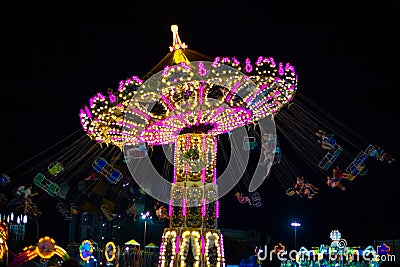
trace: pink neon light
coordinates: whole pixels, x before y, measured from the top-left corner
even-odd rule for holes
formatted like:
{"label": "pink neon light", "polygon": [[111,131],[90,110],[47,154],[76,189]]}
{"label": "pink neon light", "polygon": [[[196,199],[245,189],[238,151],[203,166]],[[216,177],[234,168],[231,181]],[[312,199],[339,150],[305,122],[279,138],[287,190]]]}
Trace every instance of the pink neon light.
{"label": "pink neon light", "polygon": [[174,185],[177,181],[177,168],[175,163],[174,162],[174,166],[173,181]]}
{"label": "pink neon light", "polygon": [[111,139],[111,140],[116,141],[121,141],[126,139],[122,137],[114,137],[112,138]]}
{"label": "pink neon light", "polygon": [[236,59],[238,58],[232,57],[232,60],[234,64],[239,65],[240,65],[240,61],[238,60]]}
{"label": "pink neon light", "polygon": [[216,57],[214,60],[214,62],[212,64],[213,67],[216,67],[218,64],[220,60],[220,57]]}
{"label": "pink neon light", "polygon": [[191,70],[191,67],[185,62],[181,62],[180,64],[183,68],[187,70]]}
{"label": "pink neon light", "polygon": [[164,67],[162,74],[163,78],[166,74],[167,75],[168,72],[170,68],[170,66],[168,65]]}
{"label": "pink neon light", "polygon": [[261,56],[259,56],[255,64],[258,65],[260,65],[262,63],[263,59],[263,57]]}
{"label": "pink neon light", "polygon": [[174,107],[169,100],[165,95],[162,95],[161,97],[166,104],[167,104],[168,108],[172,111],[174,110]]}
{"label": "pink neon light", "polygon": [[[203,99],[204,89],[204,85],[202,85],[204,84],[200,85],[199,92],[199,100],[200,106],[203,104]],[[200,108],[198,114],[197,122],[200,123],[201,121],[202,110],[201,107]]]}
{"label": "pink neon light", "polygon": [[[188,133],[186,136],[186,150],[189,150],[190,148],[190,136]],[[190,173],[189,172],[189,164],[186,164],[186,174]]]}
{"label": "pink neon light", "polygon": [[89,99],[89,104],[90,108],[93,108],[94,104],[94,97],[93,97]]}
{"label": "pink neon light", "polygon": [[105,100],[106,98],[103,94],[99,93],[97,93],[97,97],[101,100]]}
{"label": "pink neon light", "polygon": [[198,112],[197,120],[197,124],[200,124],[201,123],[202,109],[200,108]]}
{"label": "pink neon light", "polygon": [[220,253],[221,257],[224,258],[224,251],[223,240],[223,236],[221,232],[220,237],[220,247],[219,245]]}
{"label": "pink neon light", "polygon": [[241,84],[240,80],[239,83],[238,81],[229,93],[227,97],[226,98],[226,102],[230,101],[231,98],[234,93],[236,93],[237,90]]}
{"label": "pink neon light", "polygon": [[189,150],[190,148],[190,136],[188,133],[186,136],[186,150]]}
{"label": "pink neon light", "polygon": [[273,58],[272,57],[268,58],[270,59],[270,64],[271,62],[272,67],[276,67],[276,64]]}
{"label": "pink neon light", "polygon": [[223,63],[229,62],[229,57],[223,57],[221,61]]}
{"label": "pink neon light", "polygon": [[122,92],[124,90],[125,86],[130,84],[134,82],[133,81],[137,83],[138,84],[142,84],[143,82],[143,80],[142,80],[136,76],[132,76],[132,77],[125,80],[121,80],[119,83],[118,90],[118,92]]}
{"label": "pink neon light", "polygon": [[173,209],[172,203],[172,199],[170,199],[169,202],[169,217],[172,217]]}
{"label": "pink neon light", "polygon": [[216,108],[216,111],[218,111],[214,113],[210,120],[210,122],[213,122],[215,118],[221,114],[224,110],[224,108]]}
{"label": "pink neon light", "polygon": [[[202,171],[202,182],[204,183],[206,180],[206,168],[207,158],[205,163],[204,161],[204,165]],[[203,153],[206,154],[207,152],[207,137],[205,134],[203,137]]]}
{"label": "pink neon light", "polygon": [[201,252],[204,256],[205,250],[205,240],[203,234],[201,238],[201,244],[202,242],[201,246],[202,248]]}
{"label": "pink neon light", "polygon": [[201,62],[199,62],[198,67],[198,74],[203,77],[204,76],[207,74],[207,70],[203,63]]}
{"label": "pink neon light", "polygon": [[245,63],[246,64],[245,67],[245,71],[248,73],[252,72],[253,68],[251,64],[251,62],[249,58],[246,58]]}
{"label": "pink neon light", "polygon": [[252,93],[252,97],[248,98],[246,101],[247,104],[257,97],[258,94],[265,89],[268,85],[269,84],[265,83],[261,85],[257,91],[253,94]]}
{"label": "pink neon light", "polygon": [[121,80],[119,83],[118,91],[121,92],[123,90],[125,82],[124,80]]}
{"label": "pink neon light", "polygon": [[203,83],[201,86],[200,84],[199,91],[199,102],[201,106],[203,103],[204,86]]}
{"label": "pink neon light", "polygon": [[278,74],[281,76],[284,74],[283,64],[281,61],[279,64]]}
{"label": "pink neon light", "polygon": [[176,239],[176,248],[175,246],[176,251],[175,252],[177,256],[179,252],[180,242],[180,235],[178,235]]}
{"label": "pink neon light", "polygon": [[84,110],[86,114],[89,118],[92,118],[92,115],[88,107],[86,106],[85,105]]}
{"label": "pink neon light", "polygon": [[136,76],[132,76],[131,79],[137,83],[139,84],[143,83],[143,80]]}
{"label": "pink neon light", "polygon": [[286,71],[287,70],[291,70],[292,73],[295,74],[294,66],[293,66],[288,63],[286,63],[285,70]]}
{"label": "pink neon light", "polygon": [[206,215],[206,200],[204,197],[202,200],[202,216],[205,217]]}
{"label": "pink neon light", "polygon": [[116,101],[116,97],[110,90],[109,95],[110,102],[115,103]]}
{"label": "pink neon light", "polygon": [[215,204],[216,206],[215,205],[216,211],[216,218],[219,218],[220,212],[220,208],[218,199]]}
{"label": "pink neon light", "polygon": [[182,215],[185,216],[186,216],[186,211],[187,201],[186,197],[183,198],[182,209]]}
{"label": "pink neon light", "polygon": [[[183,123],[185,125],[186,125],[186,121],[182,118],[186,115],[182,113],[182,114],[175,116],[174,119],[176,119]],[[192,112],[190,113],[188,114],[190,114],[194,113]]]}
{"label": "pink neon light", "polygon": [[[217,174],[216,167],[214,167],[213,179],[213,183],[216,184],[217,178]],[[217,153],[217,143],[215,139],[215,137],[213,137],[214,141],[213,139],[214,143],[214,150],[213,152],[215,156]],[[214,157],[214,166],[216,166],[216,157]]]}
{"label": "pink neon light", "polygon": [[83,111],[82,109],[79,115],[81,119],[80,121],[81,125],[86,132],[87,130],[87,128],[84,122],[85,120],[84,116],[85,114]]}

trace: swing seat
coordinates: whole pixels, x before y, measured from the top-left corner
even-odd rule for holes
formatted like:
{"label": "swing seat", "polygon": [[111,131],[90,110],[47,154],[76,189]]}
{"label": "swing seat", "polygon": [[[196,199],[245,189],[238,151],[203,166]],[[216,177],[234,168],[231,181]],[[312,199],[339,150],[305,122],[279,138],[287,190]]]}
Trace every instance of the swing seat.
{"label": "swing seat", "polygon": [[35,204],[31,203],[33,204],[28,204],[27,206],[27,210],[31,215],[32,213],[35,217],[39,217],[42,213]]}
{"label": "swing seat", "polygon": [[369,155],[366,153],[362,151],[361,151],[353,161],[354,162],[350,163],[348,167],[346,168],[346,172],[349,174],[348,179],[350,180],[354,180],[355,177],[359,175],[365,175],[367,172],[367,170],[365,166],[365,163]]}
{"label": "swing seat", "polygon": [[364,165],[364,169],[363,167],[359,174],[360,176],[364,176],[368,171],[368,170]]}
{"label": "swing seat", "polygon": [[275,150],[278,146],[279,148],[279,142],[276,135],[266,134],[265,134],[262,139],[263,145],[264,146],[270,150]]}
{"label": "swing seat", "polygon": [[96,159],[92,164],[93,169],[97,172],[99,173],[108,165],[109,165],[107,161],[103,158],[100,157]]}
{"label": "swing seat", "polygon": [[94,170],[98,173],[102,175],[112,184],[116,184],[122,177],[122,173],[118,170],[115,169],[103,158],[100,157],[94,161],[92,165]]}
{"label": "swing seat", "polygon": [[10,183],[10,179],[8,175],[4,174],[3,173],[0,177],[0,185],[5,186],[9,183]]}
{"label": "swing seat", "polygon": [[378,151],[374,145],[370,144],[365,150],[364,152],[370,156],[370,157],[374,157],[378,155]]}
{"label": "swing seat", "polygon": [[55,162],[51,163],[48,167],[48,171],[51,175],[55,176],[62,171],[63,171],[63,167],[61,163],[57,162]]}
{"label": "swing seat", "polygon": [[334,152],[329,151],[320,162],[318,165],[321,169],[328,170],[336,160],[339,156],[342,153],[343,149],[342,147],[337,145],[337,147]]}
{"label": "swing seat", "polygon": [[148,152],[147,148],[145,144],[137,144],[139,145],[135,145],[127,150],[126,149],[125,158],[127,160],[141,158],[148,156]]}
{"label": "swing seat", "polygon": [[66,199],[68,192],[70,188],[70,187],[67,182],[64,182],[60,184],[60,190],[59,197],[63,199]]}
{"label": "swing seat", "polygon": [[4,204],[7,203],[8,199],[5,197],[3,193],[0,193],[0,204]]}
{"label": "swing seat", "polygon": [[243,142],[243,149],[246,151],[254,149],[257,147],[257,141],[256,143],[255,137],[251,137],[245,136]]}
{"label": "swing seat", "polygon": [[122,173],[120,171],[113,169],[109,176],[107,178],[108,182],[113,183],[111,184],[116,184],[122,177]]}
{"label": "swing seat", "polygon": [[258,207],[262,206],[261,200],[260,196],[258,192],[257,192],[255,193],[254,193],[251,195],[253,206]]}
{"label": "swing seat", "polygon": [[58,203],[57,203],[56,207],[59,212],[65,220],[70,220],[72,217],[71,213],[71,209],[65,204],[61,202],[60,202]]}
{"label": "swing seat", "polygon": [[114,215],[113,214],[109,209],[107,205],[101,205],[100,209],[101,209],[105,217],[106,217],[108,221],[112,221],[114,219]]}
{"label": "swing seat", "polygon": [[54,197],[58,196],[60,192],[60,188],[59,188],[58,184],[54,183],[55,182],[50,182],[47,187],[46,190],[46,192],[50,195]]}
{"label": "swing seat", "polygon": [[34,184],[40,188],[45,191],[51,196],[55,197],[59,195],[60,191],[59,185],[47,179],[44,174],[40,173],[38,173],[34,178]]}
{"label": "swing seat", "polygon": [[328,139],[326,139],[328,143],[334,146],[336,146],[337,142],[336,144],[336,139],[332,136],[328,137],[326,138]]}
{"label": "swing seat", "polygon": [[37,173],[37,174],[34,178],[34,184],[37,185],[37,186],[42,188],[42,184],[45,179],[46,179],[45,175],[41,173]]}
{"label": "swing seat", "polygon": [[281,153],[280,147],[278,145],[275,149],[274,153],[275,152],[274,158],[273,161],[272,165],[273,164],[280,163],[282,154]]}
{"label": "swing seat", "polygon": [[294,189],[292,188],[290,188],[286,190],[286,195],[288,196],[292,196],[296,194]]}

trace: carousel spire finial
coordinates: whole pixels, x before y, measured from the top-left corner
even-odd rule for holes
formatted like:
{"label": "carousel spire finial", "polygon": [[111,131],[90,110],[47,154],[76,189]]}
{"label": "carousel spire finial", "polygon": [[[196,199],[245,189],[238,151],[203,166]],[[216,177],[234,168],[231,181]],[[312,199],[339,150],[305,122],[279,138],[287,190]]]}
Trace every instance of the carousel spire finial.
{"label": "carousel spire finial", "polygon": [[181,42],[178,32],[178,26],[176,25],[172,25],[171,28],[171,30],[173,34],[173,42],[172,46],[169,47],[171,52],[175,50],[184,49],[188,47],[184,42]]}

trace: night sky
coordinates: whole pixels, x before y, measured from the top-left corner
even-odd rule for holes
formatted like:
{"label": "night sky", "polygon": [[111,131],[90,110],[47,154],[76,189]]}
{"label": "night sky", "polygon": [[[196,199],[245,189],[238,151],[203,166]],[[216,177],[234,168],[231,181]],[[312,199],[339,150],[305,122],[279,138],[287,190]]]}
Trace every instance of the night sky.
{"label": "night sky", "polygon": [[[148,15],[135,16],[140,10],[133,6],[116,9],[121,13],[103,14],[83,13],[31,12],[27,9],[16,11],[2,34],[2,58],[3,68],[0,113],[1,123],[0,174],[20,165],[14,173],[23,173],[30,159],[81,128],[78,111],[98,92],[107,92],[108,88],[116,89],[120,80],[136,75],[140,77],[145,74],[167,54],[172,41],[171,24],[178,24],[180,38],[193,50],[209,56],[235,56],[240,59],[270,56],[293,65],[299,77],[298,92],[321,106],[373,144],[380,144],[397,160],[391,166],[383,162],[371,161],[366,175],[358,178],[343,192],[327,190],[319,179],[314,182],[323,189],[316,199],[310,200],[286,196],[284,190],[273,175],[258,190],[263,198],[263,206],[259,208],[238,204],[232,193],[222,199],[219,227],[258,231],[264,241],[267,236],[292,243],[294,231],[289,222],[297,220],[303,224],[298,230],[298,242],[310,246],[331,242],[328,235],[332,229],[339,229],[350,244],[368,243],[374,240],[400,238],[400,231],[394,218],[398,212],[399,195],[399,151],[398,132],[394,130],[398,121],[397,78],[398,43],[394,4],[381,2],[376,6],[351,6],[332,2],[332,6],[271,5],[253,6],[246,3],[225,13],[206,8],[175,15],[155,16],[149,10]],[[57,234],[56,219],[48,218],[49,235]],[[11,177],[23,181],[28,177]]]}

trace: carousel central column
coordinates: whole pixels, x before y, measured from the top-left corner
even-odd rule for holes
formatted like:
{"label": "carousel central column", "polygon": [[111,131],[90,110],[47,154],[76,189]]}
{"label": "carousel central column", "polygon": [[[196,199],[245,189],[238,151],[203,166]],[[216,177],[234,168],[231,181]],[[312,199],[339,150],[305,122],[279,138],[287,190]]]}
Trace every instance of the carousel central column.
{"label": "carousel central column", "polygon": [[169,213],[170,219],[170,226],[164,230],[160,252],[159,266],[224,266],[223,240],[220,232],[217,228],[217,221],[219,214],[219,208],[217,198],[216,175],[216,153],[217,147],[216,138],[217,137],[196,131],[193,133],[180,134],[175,141],[173,185],[171,191],[171,196]]}

